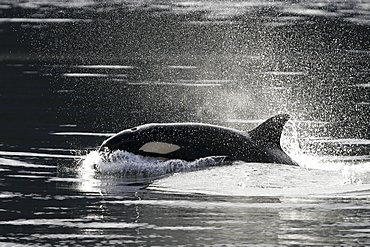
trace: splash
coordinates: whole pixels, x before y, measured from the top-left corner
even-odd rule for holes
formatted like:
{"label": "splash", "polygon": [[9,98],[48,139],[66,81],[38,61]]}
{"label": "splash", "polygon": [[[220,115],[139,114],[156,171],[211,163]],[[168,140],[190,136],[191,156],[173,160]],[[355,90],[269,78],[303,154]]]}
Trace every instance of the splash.
{"label": "splash", "polygon": [[116,175],[124,177],[159,177],[168,174],[186,171],[192,171],[218,165],[223,164],[225,157],[206,157],[190,162],[178,159],[168,160],[162,160],[150,157],[145,157],[140,155],[136,155],[125,151],[118,150],[113,152],[107,157],[104,156],[95,151],[90,152],[81,163],[81,168],[82,174],[89,175],[92,173],[99,173],[105,175]]}
{"label": "splash", "polygon": [[[321,142],[327,144],[334,143],[343,143],[348,145],[342,147],[343,150],[337,150],[338,153],[358,153],[356,152],[351,152],[351,148],[354,150],[358,149],[358,145],[368,145],[368,140],[356,139],[341,139],[319,138],[310,136],[310,128],[305,128],[301,125],[314,124],[305,122],[289,121],[287,125],[284,128],[284,133],[281,140],[281,147],[298,163],[301,168],[316,170],[339,172],[342,177],[340,184],[370,184],[370,155],[325,155],[327,152],[325,145],[319,146],[314,145],[307,149],[308,145],[304,145],[308,142],[315,143]],[[322,122],[318,123],[313,123],[322,125],[328,123]],[[304,137],[300,136],[302,132],[306,132]]]}
{"label": "splash", "polygon": [[350,165],[346,165],[341,169],[343,177],[344,177],[344,182],[347,184],[370,184],[370,162],[365,162],[361,164]]}

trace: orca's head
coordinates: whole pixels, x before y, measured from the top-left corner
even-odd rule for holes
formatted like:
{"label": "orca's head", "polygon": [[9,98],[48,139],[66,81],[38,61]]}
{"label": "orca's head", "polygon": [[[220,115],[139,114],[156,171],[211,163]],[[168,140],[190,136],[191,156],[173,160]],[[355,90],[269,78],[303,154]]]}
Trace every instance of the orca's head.
{"label": "orca's head", "polygon": [[132,142],[137,142],[142,139],[146,139],[146,135],[144,131],[145,127],[139,126],[140,127],[136,127],[129,129],[124,130],[109,138],[103,142],[99,149],[99,153],[100,152],[119,150],[127,150],[128,147],[132,146]]}

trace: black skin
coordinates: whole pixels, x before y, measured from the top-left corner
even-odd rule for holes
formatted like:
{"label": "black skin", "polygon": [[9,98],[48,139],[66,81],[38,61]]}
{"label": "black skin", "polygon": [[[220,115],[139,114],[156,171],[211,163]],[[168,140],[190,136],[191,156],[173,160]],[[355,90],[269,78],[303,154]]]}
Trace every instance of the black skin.
{"label": "black skin", "polygon": [[[101,152],[107,150],[110,152],[116,150],[122,150],[141,155],[165,158],[170,159],[180,159],[190,161],[209,156],[223,156],[230,160],[239,160],[247,162],[272,163],[278,163],[292,165],[298,165],[280,148],[280,139],[282,128],[289,119],[288,115],[282,114],[271,118],[250,132],[245,132],[219,126],[203,124],[189,123],[163,124],[149,124],[136,127],[122,131],[103,142],[99,150]],[[139,150],[142,146],[149,142],[162,142],[177,145],[181,147],[179,150],[165,154],[152,153]]]}

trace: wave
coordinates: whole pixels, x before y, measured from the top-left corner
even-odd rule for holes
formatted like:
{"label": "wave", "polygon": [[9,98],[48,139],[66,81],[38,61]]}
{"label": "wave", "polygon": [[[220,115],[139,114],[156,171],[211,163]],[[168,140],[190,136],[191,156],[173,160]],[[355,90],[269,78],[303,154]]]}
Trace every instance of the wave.
{"label": "wave", "polygon": [[175,176],[169,176],[155,181],[149,185],[148,189],[167,192],[185,194],[194,193],[218,195],[243,196],[258,196],[299,197],[311,196],[320,197],[341,197],[350,196],[355,192],[357,196],[364,197],[368,197],[368,192],[370,189],[370,171],[368,162],[358,165],[342,165],[337,166],[336,170],[325,170],[325,164],[321,163],[324,169],[318,169],[319,165],[314,169],[306,169],[302,167],[297,167],[275,164],[235,162],[232,166],[215,167],[211,169],[206,169],[201,171],[186,173],[180,173]]}

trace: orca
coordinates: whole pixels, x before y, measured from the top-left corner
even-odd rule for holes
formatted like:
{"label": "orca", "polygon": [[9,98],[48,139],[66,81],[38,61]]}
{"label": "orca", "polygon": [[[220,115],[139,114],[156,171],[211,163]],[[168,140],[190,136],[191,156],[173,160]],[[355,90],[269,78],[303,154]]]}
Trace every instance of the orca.
{"label": "orca", "polygon": [[291,117],[287,114],[280,114],[270,118],[251,131],[247,132],[225,127],[207,124],[195,123],[169,123],[147,124],[124,130],[109,138],[103,142],[99,149],[99,153],[108,154],[116,150],[123,150],[135,154],[160,158],[171,159],[180,159],[188,161],[192,161],[201,158],[212,156],[221,156],[233,161],[239,160],[245,162],[268,163],[275,163],[291,165],[298,165],[281,149],[280,140],[283,128],[285,124]]}

